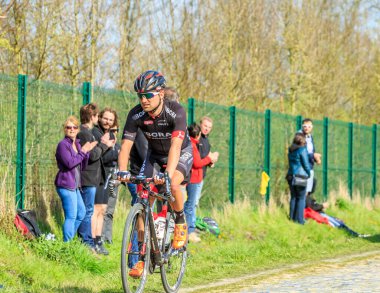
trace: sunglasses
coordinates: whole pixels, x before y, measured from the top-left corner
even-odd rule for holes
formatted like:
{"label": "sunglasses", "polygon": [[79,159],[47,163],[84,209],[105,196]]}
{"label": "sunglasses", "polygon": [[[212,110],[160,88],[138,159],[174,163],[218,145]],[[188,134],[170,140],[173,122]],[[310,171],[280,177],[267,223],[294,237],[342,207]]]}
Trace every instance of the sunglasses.
{"label": "sunglasses", "polygon": [[65,128],[68,130],[77,130],[78,128],[78,126],[66,126]]}
{"label": "sunglasses", "polygon": [[119,132],[119,128],[115,129],[111,129],[108,131],[113,132]]}
{"label": "sunglasses", "polygon": [[145,98],[147,99],[151,99],[158,94],[160,93],[158,92],[148,92],[146,93],[137,93],[137,94],[140,100],[141,99]]}

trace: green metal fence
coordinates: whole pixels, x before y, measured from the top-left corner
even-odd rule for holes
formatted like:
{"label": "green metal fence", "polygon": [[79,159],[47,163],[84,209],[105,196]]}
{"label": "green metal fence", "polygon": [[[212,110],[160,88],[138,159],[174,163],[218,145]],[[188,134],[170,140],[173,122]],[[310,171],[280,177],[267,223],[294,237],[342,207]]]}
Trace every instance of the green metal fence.
{"label": "green metal fence", "polygon": [[[45,214],[60,211],[60,204],[54,189],[54,178],[57,171],[54,155],[56,146],[63,134],[62,125],[67,116],[73,114],[78,116],[80,106],[90,101],[96,102],[101,108],[108,106],[117,109],[122,129],[128,112],[138,101],[134,95],[124,92],[99,88],[92,89],[88,82],[77,88],[29,79],[25,76],[13,77],[0,75],[0,121],[4,127],[0,135],[0,151],[1,205],[14,199],[15,193],[18,207],[26,206],[36,208]],[[212,149],[220,153],[219,160],[214,168],[208,170],[208,174],[203,191],[203,205],[216,206],[228,201],[233,202],[247,196],[256,203],[265,200],[259,195],[260,175],[264,169],[271,178],[266,198],[267,203],[270,195],[276,202],[281,194],[288,193],[287,183],[284,179],[287,168],[287,149],[295,132],[300,129],[302,117],[270,112],[260,113],[203,102],[190,98],[183,104],[188,113],[188,122],[199,122],[202,116],[210,116],[215,122],[210,138]],[[347,191],[352,196],[358,193],[363,196],[375,196],[377,192],[377,183],[380,179],[380,147],[378,141],[379,129],[376,125],[364,126],[325,118],[321,120],[315,120],[313,132],[316,150],[322,154],[323,164],[315,167],[315,173],[318,180],[317,197],[326,199],[331,191]]]}

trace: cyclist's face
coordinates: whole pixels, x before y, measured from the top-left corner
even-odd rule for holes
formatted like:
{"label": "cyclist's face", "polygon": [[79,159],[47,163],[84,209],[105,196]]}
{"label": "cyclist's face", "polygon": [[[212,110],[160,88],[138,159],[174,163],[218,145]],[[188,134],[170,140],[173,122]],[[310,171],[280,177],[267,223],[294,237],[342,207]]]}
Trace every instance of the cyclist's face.
{"label": "cyclist's face", "polygon": [[108,111],[105,111],[103,115],[99,120],[99,121],[101,125],[104,130],[109,130],[114,124],[115,117],[113,113]]}
{"label": "cyclist's face", "polygon": [[202,134],[207,135],[211,132],[213,124],[211,124],[213,123],[207,120],[203,120],[201,124],[200,125]]}
{"label": "cyclist's face", "polygon": [[164,93],[163,89],[158,92],[154,92],[156,93],[152,98],[148,99],[143,95],[144,96],[140,97],[140,103],[142,107],[145,112],[149,112],[156,108],[160,104],[160,100],[163,99]]}

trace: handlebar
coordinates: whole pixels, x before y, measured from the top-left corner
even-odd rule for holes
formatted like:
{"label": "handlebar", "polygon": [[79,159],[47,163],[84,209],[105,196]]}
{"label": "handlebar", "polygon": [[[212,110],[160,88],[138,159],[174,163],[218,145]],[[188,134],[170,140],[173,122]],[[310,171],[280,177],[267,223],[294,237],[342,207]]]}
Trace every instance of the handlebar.
{"label": "handlebar", "polygon": [[[135,184],[149,185],[150,183],[154,183],[154,178],[147,178],[146,176],[142,175],[132,176],[127,180],[119,180],[117,177],[117,170],[113,170],[108,177],[105,183],[104,189],[106,189],[109,184],[111,189],[111,187],[113,187],[115,181],[124,182],[129,182]],[[174,197],[172,196],[171,189],[171,180],[167,172],[164,173],[165,185],[165,197],[167,197],[171,202],[175,201]],[[158,195],[160,194],[154,194],[157,196],[162,197]]]}
{"label": "handlebar", "polygon": [[[142,175],[138,175],[136,176],[132,176],[129,178],[129,182],[135,184],[148,184],[154,182],[154,179],[152,178],[147,178],[146,176]],[[122,182],[126,182],[128,180],[121,180]]]}

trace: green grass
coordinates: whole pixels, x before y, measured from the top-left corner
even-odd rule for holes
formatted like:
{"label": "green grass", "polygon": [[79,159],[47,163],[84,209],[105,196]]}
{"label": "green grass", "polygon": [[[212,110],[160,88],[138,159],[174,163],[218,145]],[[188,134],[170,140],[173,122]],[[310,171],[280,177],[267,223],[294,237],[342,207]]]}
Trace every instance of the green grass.
{"label": "green grass", "polygon": [[[380,222],[380,210],[372,207],[367,209],[368,204],[355,203],[340,198],[328,211],[328,213],[344,219],[347,225],[358,232],[375,235],[366,239],[352,238],[343,231],[309,221],[303,226],[292,223],[287,220],[286,209],[275,207],[267,208],[263,205],[254,207],[247,201],[238,202],[233,205],[226,204],[222,210],[200,211],[203,216],[210,215],[218,221],[222,232],[219,238],[209,234],[202,234],[202,242],[189,245],[189,256],[187,270],[183,283],[183,288],[257,272],[264,269],[275,268],[288,264],[350,254],[365,251],[380,249],[380,236],[378,230]],[[120,202],[116,212],[115,227],[115,243],[109,247],[110,253],[109,257],[93,255],[77,241],[66,243],[61,242],[60,231],[54,231],[59,239],[53,242],[39,240],[30,242],[10,231],[10,225],[0,231],[0,285],[4,286],[1,292],[122,292],[119,266],[121,239],[123,224],[127,212]],[[159,273],[158,272],[148,278],[146,292],[163,292]],[[1,225],[6,225],[2,220]],[[6,236],[4,231],[8,231]]]}

